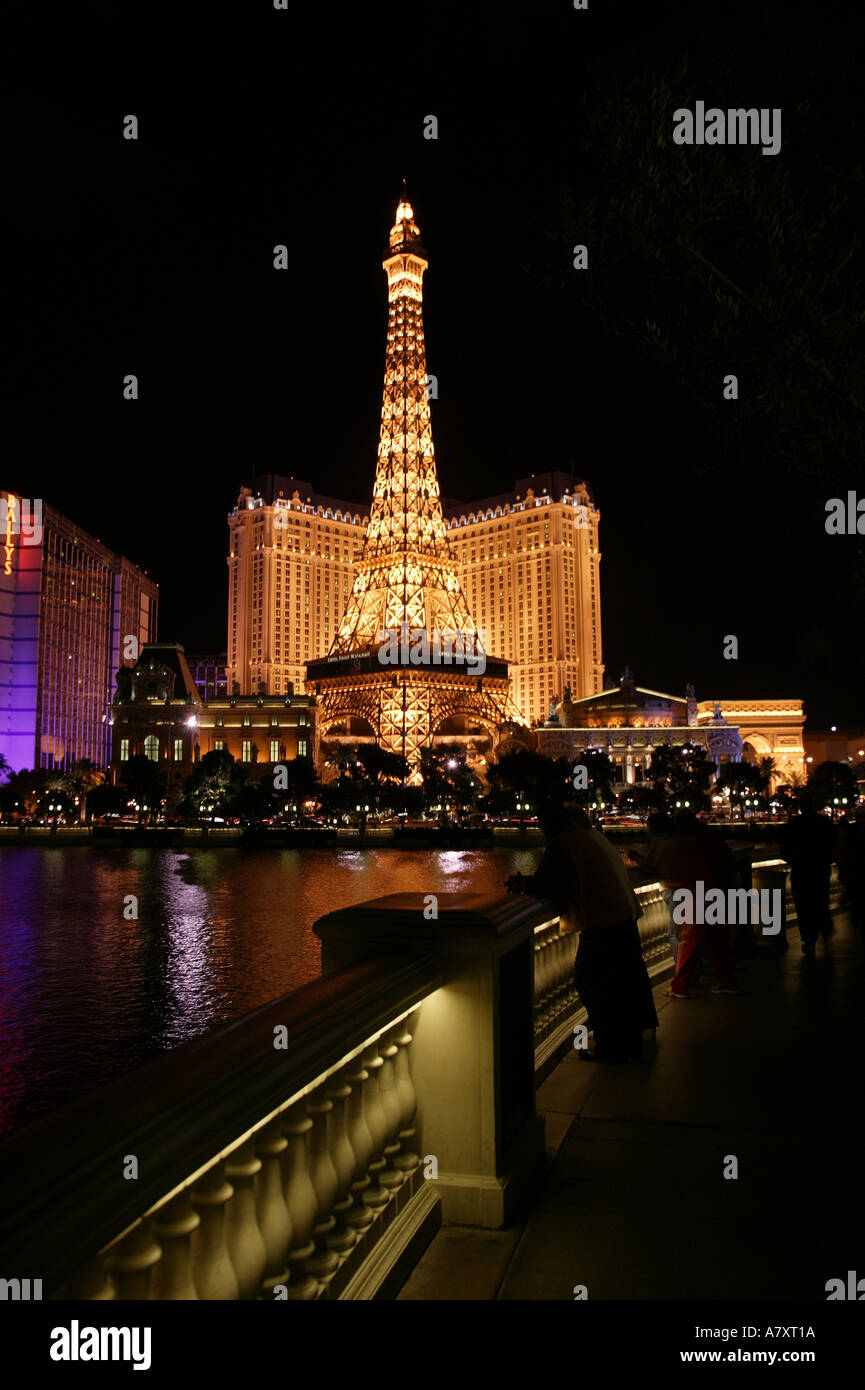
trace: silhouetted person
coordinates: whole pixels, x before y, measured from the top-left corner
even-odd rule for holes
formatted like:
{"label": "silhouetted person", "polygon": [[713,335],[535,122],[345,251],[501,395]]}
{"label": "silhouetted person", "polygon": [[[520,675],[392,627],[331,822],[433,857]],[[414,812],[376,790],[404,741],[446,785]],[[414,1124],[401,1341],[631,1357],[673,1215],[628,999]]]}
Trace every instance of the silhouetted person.
{"label": "silhouetted person", "polygon": [[780,854],[791,866],[791,887],[796,910],[803,953],[807,956],[814,956],[818,936],[823,935],[824,947],[832,930],[829,896],[831,869],[836,839],[835,828],[830,820],[817,812],[811,797],[806,795],[799,799],[799,814],[791,819],[781,830],[779,836]]}
{"label": "silhouetted person", "polygon": [[860,807],[844,825],[839,836],[837,858],[839,877],[844,887],[850,910],[853,925],[865,935],[865,807]]}
{"label": "silhouetted person", "polygon": [[567,812],[554,807],[541,813],[541,822],[548,845],[535,876],[513,875],[506,883],[507,891],[528,893],[551,900],[560,911],[563,931],[580,932],[574,970],[574,984],[586,1009],[595,1044],[594,1052],[579,1051],[580,1060],[606,1062],[642,1059],[642,1029],[656,1027],[658,1022],[636,921],[642,912],[620,855],[582,812]]}
{"label": "silhouetted person", "polygon": [[[683,812],[675,818],[675,834],[664,838],[659,855],[659,877],[673,895],[673,910],[679,934],[675,970],[668,992],[674,998],[688,998],[689,985],[693,984],[701,950],[705,949],[714,964],[717,980],[716,992],[727,994],[738,993],[730,943],[730,923],[712,925],[698,919],[697,901],[712,889],[722,889],[725,893],[737,881],[735,863],[727,846],[708,831],[693,813]],[[691,898],[686,898],[677,892],[682,889],[687,890]]]}
{"label": "silhouetted person", "polygon": [[[647,817],[648,846],[646,851],[636,850],[629,850],[630,857],[649,878],[660,878],[661,855],[664,839],[674,833],[674,820],[667,812],[654,812]],[[673,919],[672,906],[673,889],[662,884],[662,897],[668,909],[667,931],[674,961],[677,955],[678,929]]]}

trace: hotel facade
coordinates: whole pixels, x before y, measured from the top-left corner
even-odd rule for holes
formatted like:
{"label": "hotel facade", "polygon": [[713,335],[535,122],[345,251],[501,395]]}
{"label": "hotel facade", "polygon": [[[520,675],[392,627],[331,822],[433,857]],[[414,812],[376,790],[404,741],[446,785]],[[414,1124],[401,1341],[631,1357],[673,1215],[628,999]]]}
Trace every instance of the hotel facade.
{"label": "hotel facade", "polygon": [[9,493],[1,495],[7,533],[4,561],[0,568],[0,750],[14,771],[35,768],[63,768],[84,757],[103,767],[109,762],[111,745],[110,711],[117,668],[132,662],[144,644],[156,639],[159,586],[139,568],[109,549],[47,504],[35,501],[25,521],[20,512],[31,505]]}
{"label": "hotel facade", "polygon": [[145,756],[164,770],[166,788],[183,782],[206,753],[223,751],[248,768],[253,781],[272,774],[274,766],[299,758],[315,758],[315,703],[304,695],[221,695],[202,700],[182,645],[175,643],[152,643],[143,648],[137,663],[120,671],[112,708],[111,780],[114,785],[122,783],[125,766],[134,757]]}
{"label": "hotel facade", "polygon": [[[598,531],[600,515],[585,481],[553,471],[516,481],[513,491],[473,503],[443,502],[449,542],[474,622],[485,633],[487,655],[508,661],[513,701],[530,725],[544,721],[556,696],[569,686],[577,699],[601,691],[603,680]],[[359,505],[316,494],[307,481],[269,474],[242,488],[230,517],[227,688],[281,695],[306,689],[306,664],[328,654],[352,588],[369,518]]]}

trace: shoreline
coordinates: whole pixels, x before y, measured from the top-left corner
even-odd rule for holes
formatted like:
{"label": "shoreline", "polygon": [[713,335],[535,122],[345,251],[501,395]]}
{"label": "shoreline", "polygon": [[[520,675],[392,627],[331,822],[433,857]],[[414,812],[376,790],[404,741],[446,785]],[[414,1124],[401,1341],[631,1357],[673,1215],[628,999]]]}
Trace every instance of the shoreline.
{"label": "shoreline", "polygon": [[[63,848],[77,846],[130,847],[171,847],[301,848],[344,849],[348,847],[364,848],[435,849],[488,849],[544,846],[544,836],[539,827],[439,828],[360,827],[249,829],[241,827],[166,827],[120,828],[77,826],[45,827],[0,826],[0,847],[32,847]],[[720,825],[716,828],[727,841],[754,846],[775,841],[780,823]],[[646,835],[643,826],[607,826],[603,832],[614,842],[646,843]]]}

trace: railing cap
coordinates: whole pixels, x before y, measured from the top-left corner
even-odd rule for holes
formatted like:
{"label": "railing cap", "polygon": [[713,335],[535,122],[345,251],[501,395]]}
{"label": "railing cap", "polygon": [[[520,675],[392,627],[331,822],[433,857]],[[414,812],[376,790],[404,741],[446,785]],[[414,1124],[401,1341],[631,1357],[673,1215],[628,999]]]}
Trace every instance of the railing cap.
{"label": "railing cap", "polygon": [[315,923],[313,930],[324,944],[349,939],[370,944],[393,941],[404,948],[414,945],[433,947],[446,939],[453,942],[485,941],[501,945],[504,938],[513,938],[514,943],[530,935],[537,927],[557,918],[558,912],[550,903],[533,897],[496,894],[440,892],[436,893],[404,892],[388,895],[329,913]]}

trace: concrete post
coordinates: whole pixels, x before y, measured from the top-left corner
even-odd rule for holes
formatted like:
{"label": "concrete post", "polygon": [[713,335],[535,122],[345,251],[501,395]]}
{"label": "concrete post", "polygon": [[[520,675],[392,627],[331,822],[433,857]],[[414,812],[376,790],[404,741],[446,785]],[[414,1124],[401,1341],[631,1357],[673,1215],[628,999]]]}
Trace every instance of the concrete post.
{"label": "concrete post", "polygon": [[507,1224],[514,1202],[544,1158],[544,1126],[534,1107],[533,942],[535,928],[556,919],[554,909],[531,898],[481,895],[397,893],[326,915],[313,928],[322,943],[322,973],[383,953],[434,955],[440,964],[445,984],[423,1002],[414,1031],[412,1072],[417,1095],[422,1162],[441,1199],[445,1221],[494,1229]]}

